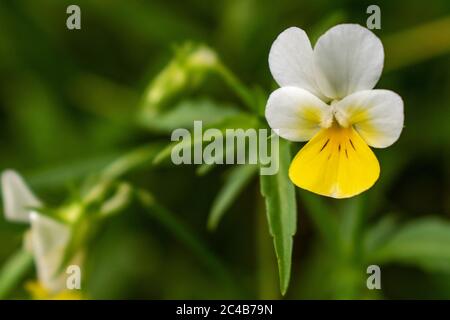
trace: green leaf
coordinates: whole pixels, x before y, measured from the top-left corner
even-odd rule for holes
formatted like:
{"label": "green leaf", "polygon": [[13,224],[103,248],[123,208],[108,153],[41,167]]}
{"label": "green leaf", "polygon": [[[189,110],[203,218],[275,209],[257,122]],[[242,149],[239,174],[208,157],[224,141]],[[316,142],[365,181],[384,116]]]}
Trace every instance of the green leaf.
{"label": "green leaf", "polygon": [[[288,288],[290,278],[293,243],[293,237],[296,231],[296,219],[297,212],[296,205],[295,188],[289,179],[288,175],[288,171],[291,159],[290,148],[290,144],[286,141],[281,139],[279,143],[279,154],[272,157],[278,161],[279,169],[277,175],[261,175],[261,192],[266,201],[266,209],[268,222],[271,235],[273,236],[275,251],[277,258],[279,271],[281,292],[284,296]],[[276,149],[271,151],[275,153]]]}
{"label": "green leaf", "polygon": [[222,217],[236,199],[240,193],[251,180],[257,172],[258,166],[254,165],[240,165],[231,169],[223,187],[219,192],[213,203],[208,220],[208,229],[215,230]]}
{"label": "green leaf", "polygon": [[192,128],[194,120],[195,121],[201,120],[205,126],[215,123],[222,120],[227,117],[237,114],[240,111],[227,104],[222,104],[206,99],[200,99],[196,100],[184,100],[165,112],[161,113],[157,116],[148,117],[143,121],[147,127],[155,131],[170,133],[175,129],[180,128]]}
{"label": "green leaf", "polygon": [[409,223],[401,228],[382,246],[370,256],[371,261],[379,263],[389,263],[394,262],[417,266],[429,271],[450,271],[450,222],[433,217],[431,218],[423,218]]}
{"label": "green leaf", "polygon": [[205,154],[204,159],[204,163],[198,166],[197,170],[196,171],[197,175],[202,176],[207,174],[214,168],[221,164],[215,163],[214,159],[227,159],[227,157],[234,155],[235,149],[236,148],[225,148],[223,149],[219,149],[217,153],[218,154]]}
{"label": "green leaf", "polygon": [[391,214],[387,214],[382,218],[373,226],[368,230],[366,232],[363,239],[363,251],[368,253],[373,252],[382,246],[391,238],[394,233],[398,228],[397,217]]}
{"label": "green leaf", "polygon": [[87,158],[73,161],[67,160],[63,164],[55,165],[51,167],[41,168],[26,173],[27,179],[32,187],[38,189],[53,188],[67,185],[84,177],[99,171],[120,155],[120,153],[116,151],[101,155],[92,155],[88,160]]}
{"label": "green leaf", "polygon": [[204,163],[204,164],[199,165],[197,169],[196,170],[196,174],[199,176],[204,176],[206,175],[216,167],[216,164],[208,164]]}
{"label": "green leaf", "polygon": [[450,33],[442,31],[450,29],[450,15],[440,19],[417,26],[412,28],[410,27],[404,30],[383,38],[383,42],[386,53],[386,63],[385,70],[389,71],[419,63],[438,56],[450,53]]}
{"label": "green leaf", "polygon": [[102,172],[102,177],[106,179],[114,180],[119,178],[133,170],[142,166],[146,165],[146,164],[150,166],[155,156],[159,153],[163,146],[161,143],[155,142],[138,148],[128,152],[110,163]]}
{"label": "green leaf", "polygon": [[33,255],[22,249],[17,252],[5,263],[0,271],[0,299],[5,299],[8,295],[17,285],[23,278],[26,273],[31,269],[33,262]]}
{"label": "green leaf", "polygon": [[[240,128],[242,129],[257,128],[259,124],[259,120],[253,115],[243,112],[238,113],[238,114],[227,117],[216,123],[210,125],[203,128],[203,130],[207,130],[209,128],[215,128],[221,131],[225,137],[226,129],[235,129]],[[194,146],[194,144],[203,144],[204,141],[196,141],[192,138],[190,139],[185,139],[181,141],[176,141],[169,144],[154,157],[153,163],[158,164],[162,162],[171,156],[172,148],[177,145],[181,144],[179,148],[183,148],[189,146]]]}

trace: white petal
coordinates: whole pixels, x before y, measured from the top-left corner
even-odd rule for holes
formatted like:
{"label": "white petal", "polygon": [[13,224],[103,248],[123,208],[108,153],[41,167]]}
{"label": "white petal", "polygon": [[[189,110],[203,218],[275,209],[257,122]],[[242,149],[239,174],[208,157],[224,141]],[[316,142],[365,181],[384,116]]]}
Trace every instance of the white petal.
{"label": "white petal", "polygon": [[31,225],[31,235],[32,249],[37,269],[38,278],[45,288],[51,292],[56,292],[65,288],[65,272],[59,273],[59,269],[64,258],[65,249],[68,244],[70,237],[70,228],[62,223],[33,211],[30,215]]}
{"label": "white petal", "polygon": [[7,170],[2,173],[2,188],[4,207],[5,218],[11,221],[29,222],[29,216],[30,208],[41,206],[41,203],[37,197],[33,194],[19,174],[11,170]]}
{"label": "white petal", "polygon": [[341,24],[330,29],[323,35],[318,40],[314,49],[314,59],[317,84],[323,94],[332,99],[340,99],[354,92],[362,90],[371,89],[375,86],[379,79],[383,68],[384,58],[384,53],[383,46],[379,38],[373,33],[367,29],[355,24]]}
{"label": "white petal", "polygon": [[274,91],[270,96],[267,103],[265,115],[270,126],[279,136],[292,141],[307,141],[319,131],[321,127],[329,127],[332,122],[332,115],[331,108],[318,98],[306,90],[295,87],[283,87]]}
{"label": "white petal", "polygon": [[312,47],[307,35],[302,29],[295,27],[291,27],[282,32],[273,43],[269,55],[269,67],[274,78],[281,87],[286,86],[296,86],[307,90],[320,97],[320,92],[315,82],[314,71],[314,60]]}
{"label": "white petal", "polygon": [[378,148],[384,148],[393,144],[399,137],[403,128],[404,117],[403,106],[403,102],[400,96],[394,92],[387,90],[365,90],[350,95],[334,105],[336,112],[336,117],[339,123],[344,126],[353,125],[358,132],[368,145]]}

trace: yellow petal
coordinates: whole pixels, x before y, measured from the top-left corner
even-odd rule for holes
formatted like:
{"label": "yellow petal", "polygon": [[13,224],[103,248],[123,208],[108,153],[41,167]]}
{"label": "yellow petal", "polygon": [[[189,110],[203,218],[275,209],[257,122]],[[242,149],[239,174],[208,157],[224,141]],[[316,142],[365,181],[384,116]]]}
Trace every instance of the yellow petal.
{"label": "yellow petal", "polygon": [[68,289],[52,294],[40,283],[37,281],[28,281],[25,286],[25,289],[30,293],[32,300],[81,300],[82,298],[81,294],[79,290],[68,290]]}
{"label": "yellow petal", "polygon": [[355,130],[353,127],[344,128],[334,123],[330,128],[323,129],[314,136],[298,153],[292,162],[289,171],[289,176],[293,183],[299,187],[321,195],[337,198],[346,198],[354,196],[368,189],[375,183],[379,176],[380,170],[379,163],[373,152]]}

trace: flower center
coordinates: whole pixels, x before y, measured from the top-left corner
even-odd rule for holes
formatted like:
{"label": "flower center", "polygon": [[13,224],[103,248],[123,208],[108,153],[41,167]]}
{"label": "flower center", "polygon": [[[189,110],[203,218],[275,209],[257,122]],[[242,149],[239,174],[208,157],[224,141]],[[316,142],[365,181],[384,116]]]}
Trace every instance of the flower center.
{"label": "flower center", "polygon": [[324,128],[329,128],[332,126],[340,127],[344,128],[348,128],[350,125],[349,120],[348,122],[348,117],[339,110],[336,106],[336,104],[340,101],[338,100],[332,100],[330,104],[331,112],[330,112],[328,117],[325,118],[322,122],[322,124]]}

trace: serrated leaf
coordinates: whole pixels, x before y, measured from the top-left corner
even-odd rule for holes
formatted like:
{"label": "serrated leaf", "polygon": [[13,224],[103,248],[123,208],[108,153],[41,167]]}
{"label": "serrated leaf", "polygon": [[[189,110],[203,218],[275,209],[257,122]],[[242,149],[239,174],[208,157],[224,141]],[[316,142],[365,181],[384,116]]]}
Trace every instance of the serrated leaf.
{"label": "serrated leaf", "polygon": [[393,262],[414,265],[429,271],[441,271],[450,272],[450,222],[434,217],[432,218],[423,218],[409,223],[402,227],[382,246],[375,252],[370,255],[370,260],[379,263],[391,263]]}
{"label": "serrated leaf", "polygon": [[229,174],[227,177],[224,185],[214,200],[208,219],[208,229],[212,230],[216,229],[217,226],[224,214],[230,207],[244,188],[251,180],[258,170],[258,166],[254,165],[240,165],[231,169]]}
{"label": "serrated leaf", "polygon": [[[278,153],[273,157],[274,161],[278,161],[279,170],[277,174],[273,175],[261,175],[261,192],[265,199],[267,216],[270,232],[273,238],[276,256],[278,263],[281,293],[284,295],[288,288],[291,271],[291,267],[293,243],[293,237],[296,231],[297,215],[295,189],[288,176],[288,171],[291,160],[290,145],[287,141],[281,139],[279,142],[279,148]],[[278,150],[272,150],[273,154]]]}

